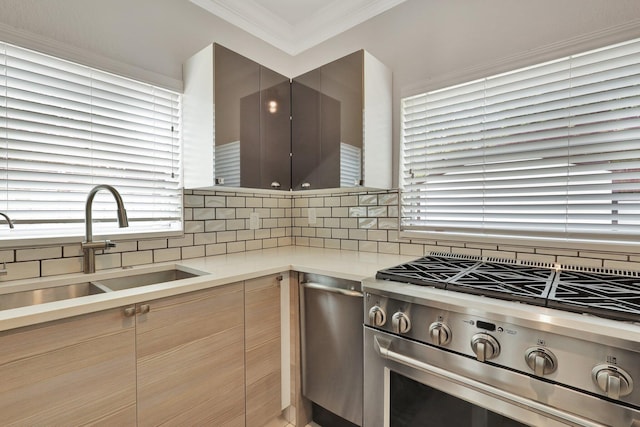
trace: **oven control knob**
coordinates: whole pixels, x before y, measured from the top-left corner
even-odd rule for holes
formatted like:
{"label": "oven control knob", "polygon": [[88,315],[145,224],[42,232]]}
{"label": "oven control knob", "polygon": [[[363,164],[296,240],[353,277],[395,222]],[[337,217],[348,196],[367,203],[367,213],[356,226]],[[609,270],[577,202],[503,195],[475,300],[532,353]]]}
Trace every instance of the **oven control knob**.
{"label": "oven control knob", "polygon": [[529,347],[525,353],[525,360],[528,366],[534,371],[535,375],[542,377],[542,376],[552,374],[557,368],[557,358],[552,352],[544,348],[538,347]]}
{"label": "oven control knob", "polygon": [[500,346],[497,340],[492,336],[486,333],[478,333],[473,335],[471,341],[471,345],[472,349],[476,355],[478,361],[483,362],[497,357],[500,353]]}
{"label": "oven control knob", "polygon": [[386,315],[384,311],[380,306],[376,305],[370,309],[368,313],[370,324],[374,326],[383,326],[386,322]]}
{"label": "oven control knob", "polygon": [[432,343],[439,346],[443,346],[447,344],[451,341],[452,335],[451,329],[445,324],[441,322],[432,322],[429,328],[429,333]]}
{"label": "oven control knob", "polygon": [[406,333],[410,331],[411,327],[411,323],[409,317],[404,313],[399,311],[395,313],[392,317],[392,325],[394,333]]}
{"label": "oven control knob", "polygon": [[633,381],[630,375],[625,371],[619,367],[606,364],[601,364],[593,368],[592,373],[592,378],[595,384],[611,399],[618,399],[623,396],[629,395],[633,389]]}

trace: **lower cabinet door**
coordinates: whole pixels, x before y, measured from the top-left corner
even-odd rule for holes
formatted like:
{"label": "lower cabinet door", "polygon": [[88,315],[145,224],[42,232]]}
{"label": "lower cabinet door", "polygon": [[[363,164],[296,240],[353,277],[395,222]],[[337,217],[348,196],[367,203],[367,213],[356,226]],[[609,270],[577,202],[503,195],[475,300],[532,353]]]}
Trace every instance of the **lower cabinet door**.
{"label": "lower cabinet door", "polygon": [[0,332],[0,421],[1,426],[75,426],[79,425],[134,426],[136,422],[135,335],[133,319],[124,317],[121,309],[113,309],[7,331]]}
{"label": "lower cabinet door", "polygon": [[282,400],[281,395],[281,331],[280,282],[281,276],[269,276],[245,281],[245,315],[246,329],[245,346],[246,368],[246,427],[260,427],[277,418],[281,413]]}
{"label": "lower cabinet door", "polygon": [[243,426],[245,419],[244,378],[244,295],[242,283],[233,284],[152,301],[138,306],[139,313],[136,317],[137,385],[138,426],[173,425],[177,426],[198,425],[223,426]]}

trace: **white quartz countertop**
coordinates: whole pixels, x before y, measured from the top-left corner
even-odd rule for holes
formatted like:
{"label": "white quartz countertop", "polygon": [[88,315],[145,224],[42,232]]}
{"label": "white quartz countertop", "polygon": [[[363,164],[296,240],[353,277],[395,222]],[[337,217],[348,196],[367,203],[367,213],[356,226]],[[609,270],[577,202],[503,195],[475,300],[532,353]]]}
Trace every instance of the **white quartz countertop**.
{"label": "white quartz countertop", "polygon": [[105,270],[86,275],[81,273],[34,279],[4,282],[0,283],[0,295],[45,287],[62,286],[75,283],[97,281],[172,268],[205,273],[204,275],[172,282],[167,282],[76,298],[0,311],[0,331],[138,303],[188,292],[195,291],[277,273],[292,271],[321,274],[334,277],[358,281],[375,275],[378,270],[403,263],[416,258],[415,256],[408,256],[292,246],[277,248],[185,260],[168,263],[161,263],[136,267]]}

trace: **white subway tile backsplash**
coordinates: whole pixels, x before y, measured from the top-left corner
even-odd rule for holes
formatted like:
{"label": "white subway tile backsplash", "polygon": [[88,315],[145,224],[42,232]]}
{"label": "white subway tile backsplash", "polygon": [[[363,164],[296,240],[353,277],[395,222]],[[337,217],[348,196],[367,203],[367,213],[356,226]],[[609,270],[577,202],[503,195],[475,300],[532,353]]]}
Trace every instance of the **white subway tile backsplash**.
{"label": "white subway tile backsplash", "polygon": [[369,241],[359,241],[358,250],[364,252],[378,252],[378,244],[377,242]]}
{"label": "white subway tile backsplash", "polygon": [[358,241],[354,240],[342,240],[341,243],[341,249],[346,250],[348,250],[357,251],[359,247],[358,243],[360,243]]}
{"label": "white subway tile backsplash", "polygon": [[424,245],[416,244],[401,243],[400,246],[400,254],[405,255],[410,255],[418,257],[420,257],[424,255]]}
{"label": "white subway tile backsplash", "polygon": [[83,272],[83,257],[72,257],[70,258],[49,259],[41,261],[41,276],[49,276]]}
{"label": "white subway tile backsplash", "polygon": [[207,233],[198,233],[194,234],[193,238],[194,240],[194,245],[206,245],[213,244],[217,242],[216,238],[217,236],[215,232],[211,232]]}
{"label": "white subway tile backsplash", "polygon": [[212,220],[208,221],[205,221],[205,232],[209,232],[224,231],[226,230],[226,221],[224,220]]}
{"label": "white subway tile backsplash", "polygon": [[358,200],[358,204],[361,206],[366,206],[370,205],[373,206],[378,204],[378,196],[376,195],[364,194],[366,195],[360,195]]}
{"label": "white subway tile backsplash", "polygon": [[122,254],[118,253],[104,253],[102,254],[96,255],[95,260],[95,266],[96,270],[101,270],[105,269],[118,268],[122,266]]}
{"label": "white subway tile backsplash", "polygon": [[134,252],[122,253],[122,267],[140,265],[153,263],[153,250],[148,250],[146,251],[140,251]]}
{"label": "white subway tile backsplash", "polygon": [[336,207],[340,206],[340,197],[325,197],[324,200],[324,206],[327,207]]}
{"label": "white subway tile backsplash", "polygon": [[262,249],[263,248],[262,243],[263,245],[263,240],[249,240],[251,241],[246,241],[246,245],[245,247],[247,251],[256,250]]}
{"label": "white subway tile backsplash", "polygon": [[211,256],[225,254],[226,252],[226,243],[222,243],[218,244],[206,245],[205,250],[205,256]]}
{"label": "white subway tile backsplash", "polygon": [[204,196],[200,195],[185,195],[183,201],[184,199],[184,207],[187,208],[191,208],[204,207]]}
{"label": "white subway tile backsplash", "polygon": [[231,220],[227,220],[226,223],[226,230],[241,230],[245,228],[246,221],[243,219],[235,219]]}
{"label": "white subway tile backsplash", "polygon": [[358,228],[367,229],[377,228],[378,226],[378,220],[375,218],[358,218]]}
{"label": "white subway tile backsplash", "polygon": [[279,199],[273,198],[264,198],[262,199],[263,203],[263,207],[266,208],[276,208],[278,207]]}
{"label": "white subway tile backsplash", "polygon": [[212,208],[194,208],[193,211],[193,220],[206,220],[215,219],[216,217],[216,209]]}
{"label": "white subway tile backsplash", "polygon": [[265,249],[270,248],[274,248],[278,246],[278,239],[276,238],[270,238],[272,239],[267,239],[263,240],[263,248]]}
{"label": "white subway tile backsplash", "polygon": [[138,242],[138,250],[141,251],[153,249],[167,248],[168,242],[167,244],[167,239],[155,239],[151,240],[142,240]]}
{"label": "white subway tile backsplash", "polygon": [[168,239],[168,247],[170,248],[174,247],[193,246],[194,242],[193,234],[185,234],[184,236],[177,238],[172,238]]}
{"label": "white subway tile backsplash", "polygon": [[237,233],[237,240],[242,241],[250,240],[254,240],[255,238],[255,231],[253,230],[238,230]]}
{"label": "white subway tile backsplash", "polygon": [[204,232],[205,230],[205,221],[185,221],[184,225],[184,229],[185,233],[197,233]]}
{"label": "white subway tile backsplash", "polygon": [[366,217],[367,215],[367,208],[365,207],[350,207],[349,210],[349,217]]}
{"label": "white subway tile backsplash", "polygon": [[14,250],[0,250],[0,262],[6,263],[9,262],[14,262],[15,253]]}
{"label": "white subway tile backsplash", "polygon": [[309,201],[309,207],[324,207],[324,198],[322,197],[314,197],[316,198],[311,198]]}
{"label": "white subway tile backsplash", "polygon": [[378,195],[378,201],[380,205],[393,205],[397,207],[398,201],[398,194],[394,192],[395,193],[382,194]]}
{"label": "white subway tile backsplash", "polygon": [[337,239],[325,239],[324,242],[324,247],[330,249],[340,249],[341,247],[341,241]]}
{"label": "white subway tile backsplash", "polygon": [[237,241],[237,235],[236,231],[226,231],[224,232],[218,232],[217,235],[217,242],[222,243],[232,242]]}
{"label": "white subway tile backsplash", "polygon": [[227,197],[226,203],[226,207],[231,208],[243,208],[246,206],[245,197]]}
{"label": "white subway tile backsplash", "polygon": [[216,208],[215,211],[215,217],[210,219],[235,219],[236,217],[236,209],[232,208]]}
{"label": "white subway tile backsplash", "polygon": [[371,206],[367,208],[367,216],[372,217],[386,217],[388,216],[387,211],[387,207],[385,206]]}
{"label": "white subway tile backsplash", "polygon": [[158,249],[153,251],[153,257],[155,263],[160,262],[165,262],[179,260],[181,255],[181,251],[179,247],[164,249]]}
{"label": "white subway tile backsplash", "polygon": [[0,282],[11,280],[27,279],[41,277],[40,261],[28,261],[26,262],[17,262],[6,264],[5,268],[6,268],[8,274],[0,276]]}
{"label": "white subway tile backsplash", "polygon": [[205,207],[212,208],[217,208],[226,207],[226,198],[223,196],[205,196]]}
{"label": "white subway tile backsplash", "polygon": [[227,243],[227,253],[231,253],[244,252],[246,249],[246,245],[244,241],[237,241],[235,242],[231,242]]}
{"label": "white subway tile backsplash", "polygon": [[15,258],[17,262],[56,258],[62,258],[62,249],[61,245],[56,247],[49,247],[33,249],[20,249],[16,250]]}
{"label": "white subway tile backsplash", "polygon": [[[370,193],[347,193],[316,195],[242,193],[196,190],[184,192],[184,235],[179,237],[118,241],[115,249],[96,255],[97,269],[137,265],[291,245],[321,247],[408,255],[418,257],[430,252],[452,253],[502,258],[514,258],[522,260],[635,270],[640,271],[640,256],[632,254],[530,247],[495,243],[485,244],[427,240],[400,240],[398,232],[398,192],[393,190]],[[6,263],[8,274],[0,277],[4,281],[79,272],[82,267],[82,252],[79,243],[70,245],[0,250],[0,263]],[[250,216],[255,211],[259,216],[259,229],[250,229]],[[315,224],[308,224],[309,208],[315,209]]]}
{"label": "white subway tile backsplash", "polygon": [[184,259],[196,258],[205,256],[205,248],[204,244],[199,246],[195,246],[185,247],[181,248],[181,258]]}
{"label": "white subway tile backsplash", "polygon": [[279,209],[280,208],[288,209],[292,207],[292,199],[288,198],[279,198],[277,199],[278,203],[277,205]]}
{"label": "white subway tile backsplash", "polygon": [[341,200],[340,205],[344,207],[355,206],[359,205],[358,204],[358,196],[356,195],[351,195],[347,196],[341,196]]}

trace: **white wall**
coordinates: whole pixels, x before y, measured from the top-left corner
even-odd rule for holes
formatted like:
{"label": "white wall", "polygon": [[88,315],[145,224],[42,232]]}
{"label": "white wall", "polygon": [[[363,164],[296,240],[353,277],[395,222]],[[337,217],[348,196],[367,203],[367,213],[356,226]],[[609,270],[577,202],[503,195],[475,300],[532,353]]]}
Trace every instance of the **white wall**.
{"label": "white wall", "polygon": [[85,58],[94,65],[142,78],[176,87],[182,83],[181,64],[194,53],[214,41],[288,76],[295,76],[359,49],[366,49],[392,69],[394,74],[394,155],[393,164],[397,166],[397,147],[399,143],[399,100],[401,96],[465,81],[565,55],[640,36],[640,0],[410,0],[293,58],[185,0],[0,0],[0,38],[7,34],[22,42],[55,53],[61,43],[42,44],[42,38],[55,40],[79,50],[68,49],[62,53],[71,59]]}

